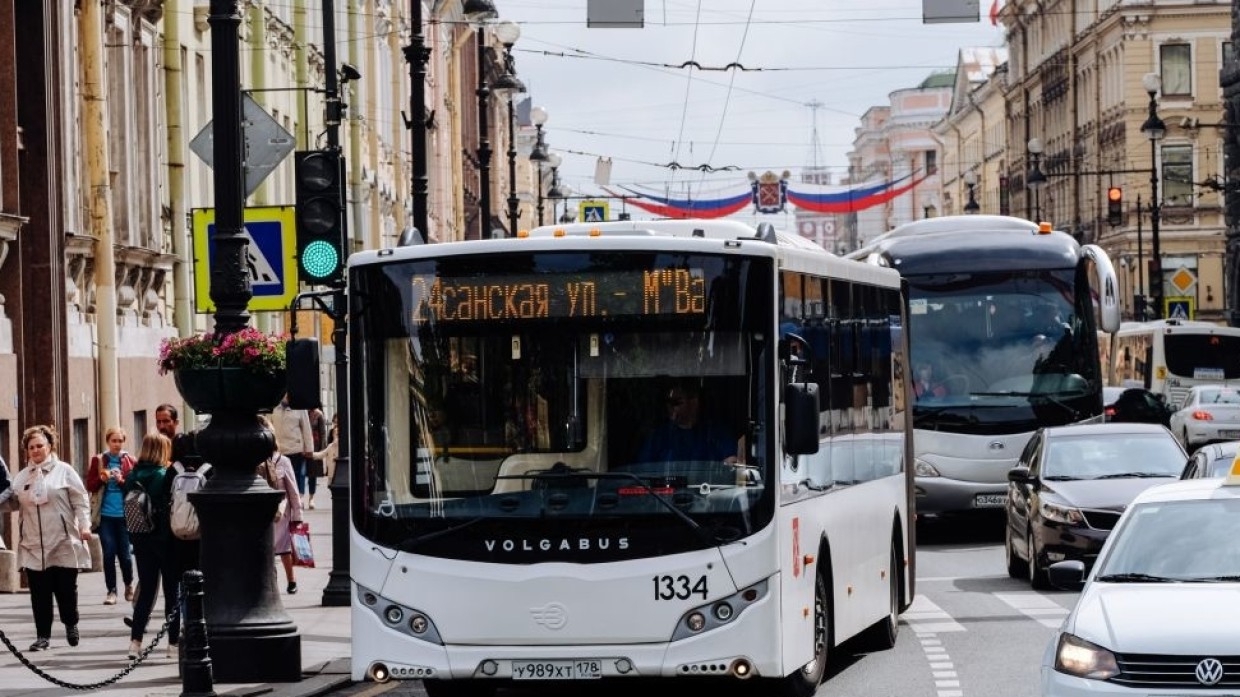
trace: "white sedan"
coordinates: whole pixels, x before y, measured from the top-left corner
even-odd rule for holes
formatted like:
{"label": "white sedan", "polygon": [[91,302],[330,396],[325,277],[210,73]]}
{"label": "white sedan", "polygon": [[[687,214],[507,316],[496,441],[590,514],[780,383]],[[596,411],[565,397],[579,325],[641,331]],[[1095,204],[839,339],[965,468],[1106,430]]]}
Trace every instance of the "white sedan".
{"label": "white sedan", "polygon": [[1042,662],[1042,694],[1047,697],[1179,695],[1210,696],[1240,694],[1240,585],[1240,467],[1224,479],[1197,479],[1152,487],[1136,497],[1112,532],[1086,582],[1084,566],[1080,561],[1063,561],[1049,567],[1051,584],[1074,591],[1084,586],[1075,606],[1048,646]]}
{"label": "white sedan", "polygon": [[1192,387],[1170,418],[1169,427],[1189,452],[1200,446],[1210,442],[1240,439],[1240,389],[1222,385],[1198,385]]}

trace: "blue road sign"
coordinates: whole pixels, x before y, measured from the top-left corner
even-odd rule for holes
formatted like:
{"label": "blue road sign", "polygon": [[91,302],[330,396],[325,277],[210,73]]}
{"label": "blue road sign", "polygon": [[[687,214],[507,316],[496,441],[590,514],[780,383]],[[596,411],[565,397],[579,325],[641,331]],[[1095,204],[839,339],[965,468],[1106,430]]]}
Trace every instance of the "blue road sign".
{"label": "blue road sign", "polygon": [[[243,228],[249,242],[245,266],[249,275],[252,297],[247,307],[251,310],[286,310],[297,292],[298,279],[293,208],[288,206],[245,208]],[[197,312],[213,312],[214,308],[209,296],[210,269],[215,265],[214,209],[196,209],[194,213],[194,229],[196,308]]]}

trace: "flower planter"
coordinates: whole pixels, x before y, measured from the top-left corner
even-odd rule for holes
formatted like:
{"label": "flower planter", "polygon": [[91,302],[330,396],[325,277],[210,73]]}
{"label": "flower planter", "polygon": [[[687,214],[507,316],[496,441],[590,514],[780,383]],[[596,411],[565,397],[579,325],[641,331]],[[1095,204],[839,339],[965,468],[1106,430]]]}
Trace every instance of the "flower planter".
{"label": "flower planter", "polygon": [[174,370],[174,380],[179,393],[196,412],[211,414],[230,411],[254,413],[259,412],[270,412],[281,400],[287,388],[285,372],[268,373],[252,371],[246,368],[230,367],[195,368]]}

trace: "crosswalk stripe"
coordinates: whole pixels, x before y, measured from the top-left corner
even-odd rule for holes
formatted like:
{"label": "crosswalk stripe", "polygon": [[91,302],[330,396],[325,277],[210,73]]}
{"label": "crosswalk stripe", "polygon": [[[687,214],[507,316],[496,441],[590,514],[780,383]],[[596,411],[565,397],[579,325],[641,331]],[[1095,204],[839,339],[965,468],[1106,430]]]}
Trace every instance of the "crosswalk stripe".
{"label": "crosswalk stripe", "polygon": [[965,627],[956,621],[944,610],[922,595],[917,595],[908,610],[902,615],[903,619],[915,632],[922,633],[956,632],[965,631]]}
{"label": "crosswalk stripe", "polygon": [[1058,628],[1064,618],[1069,614],[1069,610],[1062,607],[1048,598],[1032,591],[1027,592],[1005,593],[994,593],[995,597],[1030,618],[1049,628]]}

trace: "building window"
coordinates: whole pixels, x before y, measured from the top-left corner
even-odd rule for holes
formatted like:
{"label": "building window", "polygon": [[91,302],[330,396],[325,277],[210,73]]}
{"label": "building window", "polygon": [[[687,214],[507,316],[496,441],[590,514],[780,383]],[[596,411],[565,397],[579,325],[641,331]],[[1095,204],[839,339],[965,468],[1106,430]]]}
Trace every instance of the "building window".
{"label": "building window", "polygon": [[79,474],[85,473],[89,459],[95,453],[89,438],[89,420],[84,418],[73,419],[72,426],[72,442],[71,463]]}
{"label": "building window", "polygon": [[926,174],[928,177],[937,173],[937,153],[933,150],[925,151],[925,164]]}
{"label": "building window", "polygon": [[1161,88],[1163,96],[1191,96],[1192,92],[1191,73],[1191,47],[1187,44],[1168,44],[1160,47]]}
{"label": "building window", "polygon": [[1221,64],[1224,69],[1235,61],[1235,56],[1233,43],[1230,41],[1222,41],[1222,49]]}
{"label": "building window", "polygon": [[1192,206],[1194,201],[1193,192],[1193,166],[1191,145],[1167,145],[1162,148],[1161,178],[1162,182],[1162,205],[1171,206]]}

